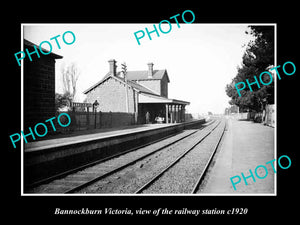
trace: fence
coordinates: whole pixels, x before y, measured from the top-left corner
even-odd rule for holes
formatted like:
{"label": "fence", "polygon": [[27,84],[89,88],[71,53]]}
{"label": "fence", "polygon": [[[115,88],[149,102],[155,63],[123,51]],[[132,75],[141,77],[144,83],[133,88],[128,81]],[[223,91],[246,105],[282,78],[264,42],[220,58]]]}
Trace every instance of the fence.
{"label": "fence", "polygon": [[240,113],[237,115],[237,119],[240,120],[253,120],[254,122],[263,123],[269,126],[275,127],[275,105],[273,104],[271,105],[266,105],[266,107],[264,111],[262,112],[252,112]]}
{"label": "fence", "polygon": [[237,115],[237,119],[240,120],[250,120],[251,116],[252,115],[248,112],[244,113],[238,113]]}
{"label": "fence", "polygon": [[[58,132],[61,133],[67,133],[75,131],[79,131],[92,129],[107,128],[122,127],[120,126],[134,125],[135,123],[135,118],[134,113],[109,112],[84,112],[70,111],[68,112],[67,112],[71,118],[71,125],[67,127],[59,127]],[[63,119],[67,119],[62,116],[61,118],[61,122],[64,123]],[[62,112],[58,112],[55,117],[57,117]]]}
{"label": "fence", "polygon": [[265,124],[266,124],[273,127],[275,126],[275,106],[274,104],[272,105],[267,105],[266,108],[265,120]]}

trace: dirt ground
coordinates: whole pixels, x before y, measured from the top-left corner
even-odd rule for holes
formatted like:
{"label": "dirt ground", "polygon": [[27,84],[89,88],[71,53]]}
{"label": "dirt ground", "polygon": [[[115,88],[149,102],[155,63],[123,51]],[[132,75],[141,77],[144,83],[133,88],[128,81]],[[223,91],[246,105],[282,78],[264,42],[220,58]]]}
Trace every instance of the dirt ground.
{"label": "dirt ground", "polygon": [[[275,158],[274,142],[275,134],[275,129],[258,123],[254,123],[251,121],[239,121],[232,118],[228,118],[227,129],[221,146],[216,154],[207,174],[200,188],[200,193],[217,194],[275,194],[275,182],[276,178],[271,163],[265,164]],[[234,190],[230,178],[234,176],[240,176],[241,181],[235,185],[237,190]],[[268,174],[267,175],[264,167],[259,167],[256,171],[258,176],[259,176],[263,179],[260,179],[256,176],[255,171],[256,167],[260,165],[266,166]],[[250,175],[250,168],[254,176],[255,182]],[[243,173],[248,184],[246,185],[241,173]],[[273,163],[277,172],[277,164],[275,160]],[[238,178],[234,178],[232,182],[237,182]]]}

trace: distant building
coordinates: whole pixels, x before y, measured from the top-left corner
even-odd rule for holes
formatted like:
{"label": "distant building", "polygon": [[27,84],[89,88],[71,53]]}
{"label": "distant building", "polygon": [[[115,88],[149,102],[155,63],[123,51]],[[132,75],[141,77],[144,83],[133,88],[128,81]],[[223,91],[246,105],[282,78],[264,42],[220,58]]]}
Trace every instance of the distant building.
{"label": "distant building", "polygon": [[116,71],[116,60],[109,60],[109,72],[98,82],[83,92],[87,95],[87,102],[92,103],[96,100],[100,104],[97,108],[98,111],[107,112],[120,112],[135,113],[135,123],[146,123],[146,113],[150,123],[157,121],[169,123],[180,122],[184,121],[185,107],[190,102],[168,98],[168,83],[170,82],[168,74],[166,69],[162,70],[153,70],[153,63],[148,63],[148,70],[134,71],[127,71],[126,80],[122,73]]}
{"label": "distant building", "polygon": [[[40,59],[36,54],[32,55],[32,62],[26,57],[22,60],[24,60],[24,127],[28,131],[28,127],[32,127],[37,123],[43,122],[51,117],[55,116],[55,60],[63,58],[62,56],[52,53],[46,55],[40,54]],[[39,46],[29,41],[24,39],[24,52],[26,48],[30,52],[34,52],[34,45],[38,50]],[[43,49],[43,52],[47,52],[47,50]]]}

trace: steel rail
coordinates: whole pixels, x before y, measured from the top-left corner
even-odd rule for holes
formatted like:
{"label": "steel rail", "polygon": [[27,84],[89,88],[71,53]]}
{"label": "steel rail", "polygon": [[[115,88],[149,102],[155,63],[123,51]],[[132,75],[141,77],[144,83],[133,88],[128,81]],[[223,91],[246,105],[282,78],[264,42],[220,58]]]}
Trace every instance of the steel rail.
{"label": "steel rail", "polygon": [[[49,183],[52,181],[66,177],[66,176],[79,171],[95,165],[109,160],[126,154],[151,145],[175,136],[177,134],[171,134],[167,136],[148,143],[146,144],[135,147],[121,152],[92,162],[85,164],[69,170],[60,173],[43,179],[34,182],[29,184],[25,184],[25,192],[35,187],[39,186],[43,184]],[[204,125],[202,125],[201,129],[202,129],[212,124],[217,120],[213,120]],[[193,133],[189,134],[192,135]]]}
{"label": "steel rail", "polygon": [[214,149],[209,159],[206,164],[204,169],[200,175],[197,181],[194,186],[192,191],[191,194],[195,194],[197,192],[198,188],[200,185],[202,181],[203,180],[206,173],[213,158],[218,148],[224,134],[226,129],[226,121],[222,132],[222,133],[219,138],[216,144],[213,149]]}
{"label": "steel rail", "polygon": [[179,161],[187,154],[192,150],[198,145],[208,136],[220,125],[221,121],[217,124],[217,125],[204,136],[191,147],[185,151],[180,155],[165,168],[161,171],[155,176],[150,179],[152,180],[150,180],[135,192],[135,194],[137,194],[141,193],[150,186],[160,177],[164,174]]}
{"label": "steel rail", "polygon": [[[116,168],[106,173],[96,177],[86,182],[75,187],[73,187],[66,191],[64,193],[68,194],[77,192],[82,189],[100,180],[126,168],[126,167],[130,166],[143,159],[151,155],[168,147],[198,132],[204,128],[203,126],[202,128],[180,138],[159,148],[136,159],[130,162]],[[215,121],[206,126],[206,127],[211,125],[214,124]]]}

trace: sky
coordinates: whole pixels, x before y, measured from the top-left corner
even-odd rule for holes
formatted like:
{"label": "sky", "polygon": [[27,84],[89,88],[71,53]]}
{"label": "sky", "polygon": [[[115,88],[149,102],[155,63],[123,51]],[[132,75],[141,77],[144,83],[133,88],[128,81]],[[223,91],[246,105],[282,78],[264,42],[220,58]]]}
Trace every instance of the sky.
{"label": "sky", "polygon": [[[159,32],[159,38],[155,32],[151,34],[152,40],[148,38],[147,33],[138,46],[134,33],[142,29],[146,34],[145,28],[147,27],[149,31],[153,30],[153,24],[140,24],[23,24],[23,32],[24,38],[38,45],[43,41],[49,41],[52,45],[52,51],[64,57],[56,61],[56,92],[63,93],[62,85],[61,66],[75,62],[80,71],[80,75],[77,84],[77,93],[74,100],[82,103],[85,98],[83,91],[102,79],[109,70],[108,60],[113,59],[117,61],[117,71],[121,71],[121,63],[126,62],[128,71],[133,70],[147,70],[149,61],[154,63],[154,69],[167,69],[170,80],[168,98],[187,101],[191,103],[187,108],[187,112],[192,113],[206,114],[211,111],[216,114],[223,113],[230,99],[226,94],[225,87],[235,76],[237,72],[237,66],[241,64],[243,54],[245,50],[245,46],[253,38],[246,34],[248,24],[180,24],[180,28],[174,23],[170,32],[166,34]],[[72,45],[66,45],[62,39],[62,35],[67,31],[71,31],[75,34],[76,40]],[[49,40],[57,35],[61,50],[57,46],[54,40]],[[162,27],[163,30],[168,30],[168,27]],[[47,44],[43,44],[43,48],[47,48]],[[69,35],[64,36],[71,39]]]}

